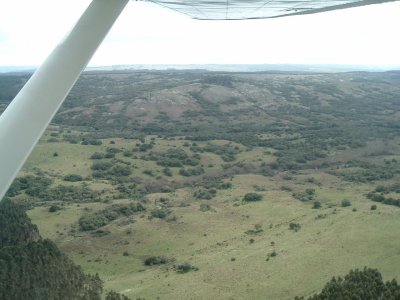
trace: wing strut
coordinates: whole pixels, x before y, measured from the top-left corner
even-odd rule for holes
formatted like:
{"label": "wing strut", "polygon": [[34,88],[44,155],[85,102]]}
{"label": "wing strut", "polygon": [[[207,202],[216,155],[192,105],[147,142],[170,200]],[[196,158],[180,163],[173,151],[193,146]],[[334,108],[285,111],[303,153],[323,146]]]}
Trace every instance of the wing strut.
{"label": "wing strut", "polygon": [[21,90],[0,117],[0,202],[4,195],[58,109],[83,70],[106,35],[126,5],[129,0],[93,0],[71,31],[58,45]]}

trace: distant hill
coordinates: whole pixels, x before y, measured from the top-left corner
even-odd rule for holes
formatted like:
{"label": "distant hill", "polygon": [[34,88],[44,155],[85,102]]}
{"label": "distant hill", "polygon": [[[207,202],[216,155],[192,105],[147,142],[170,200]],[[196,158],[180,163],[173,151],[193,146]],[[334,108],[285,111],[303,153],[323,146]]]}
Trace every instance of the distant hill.
{"label": "distant hill", "polygon": [[19,72],[32,72],[38,67],[34,66],[0,66],[0,73],[4,73]]}
{"label": "distant hill", "polygon": [[135,64],[131,65],[95,66],[88,67],[86,71],[103,70],[113,71],[124,70],[200,70],[215,71],[238,72],[253,72],[274,71],[319,72],[338,72],[361,71],[374,71],[372,72],[400,69],[400,66],[387,66],[365,65],[350,65],[316,64],[237,64]]}
{"label": "distant hill", "polygon": [[[333,73],[337,72],[364,71],[377,72],[400,69],[400,65],[387,65],[383,66],[379,65],[351,65],[329,64],[127,64],[125,65],[97,66],[90,66],[86,68],[86,71],[109,71],[132,70],[198,70],[215,71],[238,72],[262,72],[267,71],[312,72],[326,72]],[[33,72],[38,66],[0,66],[0,73],[23,72]]]}

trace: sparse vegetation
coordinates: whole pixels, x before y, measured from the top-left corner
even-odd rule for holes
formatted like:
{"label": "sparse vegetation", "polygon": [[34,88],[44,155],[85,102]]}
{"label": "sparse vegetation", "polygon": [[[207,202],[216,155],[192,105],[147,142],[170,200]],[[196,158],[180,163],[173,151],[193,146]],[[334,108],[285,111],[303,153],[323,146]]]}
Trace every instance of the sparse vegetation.
{"label": "sparse vegetation", "polygon": [[262,226],[259,224],[255,224],[254,227],[254,229],[247,230],[245,233],[251,235],[255,235],[259,234],[263,232]]}

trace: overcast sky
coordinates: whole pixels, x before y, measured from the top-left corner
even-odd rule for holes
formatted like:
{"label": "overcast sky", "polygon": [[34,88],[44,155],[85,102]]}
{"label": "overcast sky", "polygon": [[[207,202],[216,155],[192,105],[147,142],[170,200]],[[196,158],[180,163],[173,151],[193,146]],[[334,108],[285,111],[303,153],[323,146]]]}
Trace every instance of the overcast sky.
{"label": "overcast sky", "polygon": [[[198,21],[150,3],[131,1],[126,8],[89,64],[93,66],[127,64],[240,64],[289,63],[306,64],[310,63],[337,64],[400,65],[400,40],[399,36],[400,20],[400,1],[391,3],[311,15],[262,20],[230,21]],[[39,65],[76,21],[89,4],[90,0],[0,0],[0,66],[32,65]]]}

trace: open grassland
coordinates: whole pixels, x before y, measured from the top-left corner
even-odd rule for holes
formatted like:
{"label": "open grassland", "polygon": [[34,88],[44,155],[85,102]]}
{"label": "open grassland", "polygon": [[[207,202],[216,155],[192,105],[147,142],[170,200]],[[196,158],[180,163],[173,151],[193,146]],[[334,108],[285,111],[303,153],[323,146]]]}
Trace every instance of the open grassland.
{"label": "open grassland", "polygon": [[[115,185],[106,180],[92,179],[90,166],[95,162],[90,157],[93,153],[105,151],[109,146],[126,149],[134,149],[138,141],[116,140],[111,146],[108,140],[97,146],[42,142],[36,148],[25,169],[25,175],[35,169],[29,166],[40,166],[40,170],[59,177],[57,183],[63,182],[61,178],[70,172],[87,175],[87,184],[92,187],[101,186],[110,193],[108,200],[95,203],[64,203],[60,201],[50,201],[29,211],[29,215],[38,226],[43,236],[55,240],[62,249],[88,272],[98,273],[105,282],[105,288],[117,290],[133,298],[163,299],[291,299],[297,295],[309,295],[316,292],[334,275],[344,275],[351,269],[366,266],[378,268],[386,278],[399,278],[400,258],[400,241],[399,237],[400,211],[398,207],[378,204],[378,210],[371,210],[372,201],[366,199],[365,194],[374,188],[373,184],[347,182],[322,170],[305,170],[294,172],[279,172],[272,176],[248,173],[232,175],[222,181],[231,183],[231,188],[216,191],[216,196],[211,199],[196,199],[194,192],[201,189],[201,185],[187,185],[170,192],[148,194],[141,199],[147,210],[131,216],[116,220],[101,228],[107,234],[80,231],[78,223],[81,216],[101,210],[112,204],[133,202],[129,197],[121,200],[113,199]],[[125,157],[119,152],[115,157],[134,163],[133,177],[141,177],[145,181],[155,178],[142,172],[149,169],[159,176],[164,178],[161,167],[154,162],[140,159],[146,153],[134,152],[133,157]],[[250,151],[244,150],[238,154],[234,162],[245,162],[253,164],[255,168],[266,161],[271,163],[271,155],[263,149],[254,148]],[[166,140],[155,138],[153,152],[162,152],[172,148],[182,148],[190,155],[195,154],[179,140]],[[224,163],[220,156],[212,153],[203,153],[200,160],[207,172],[221,170]],[[168,216],[162,219],[151,216],[151,211],[160,204],[161,198],[168,199]],[[156,266],[146,266],[143,261],[152,256],[162,256],[169,259],[168,263]],[[301,202],[292,195],[308,189],[314,190],[312,201]],[[183,274],[177,273],[173,267],[186,262],[199,269]],[[260,202],[243,202],[243,195],[253,191],[264,197]],[[178,174],[178,168],[172,168],[173,174],[169,180],[177,183],[188,179]],[[53,214],[47,209],[53,202],[61,204],[63,208]],[[79,171],[68,166],[75,157],[79,157]],[[349,199],[352,204],[347,207],[341,207],[342,199]],[[299,230],[289,230],[290,223],[300,224]],[[321,202],[321,208],[312,209],[314,201]],[[201,204],[209,208],[205,211],[200,210]],[[197,143],[201,147],[207,143]]]}
{"label": "open grassland", "polygon": [[[138,216],[133,224],[126,225],[115,222],[105,227],[111,233],[103,237],[93,237],[89,235],[68,237],[60,240],[60,247],[87,271],[99,273],[105,281],[106,288],[118,290],[135,297],[170,299],[200,299],[221,298],[250,299],[259,298],[290,299],[296,295],[308,295],[317,291],[333,274],[344,275],[351,268],[369,266],[380,269],[386,278],[397,278],[400,265],[399,241],[400,211],[394,207],[381,205],[377,211],[370,211],[370,202],[354,195],[351,207],[326,207],[316,210],[311,209],[309,204],[302,203],[281,192],[265,190],[265,200],[255,203],[235,205],[231,197],[253,189],[250,185],[243,184],[238,188],[218,199],[206,202],[215,209],[206,213],[199,210],[199,201],[194,201],[189,207],[173,207],[172,212],[178,218],[174,222]],[[42,208],[35,209],[29,214],[44,235],[58,240],[54,233],[75,224],[83,209],[73,206],[61,211],[56,217]],[[175,262],[164,266],[146,267],[143,263],[148,256],[163,256],[174,258]],[[178,274],[172,270],[172,264],[188,262],[200,269],[186,274]],[[245,234],[259,223],[263,231],[254,235]],[[334,200],[339,191],[328,191],[320,194]],[[301,229],[295,232],[288,227],[290,222],[301,223]],[[273,251],[278,254],[274,257],[267,258]],[[124,251],[128,252],[129,256],[123,256]],[[351,190],[345,194],[352,196]]]}

